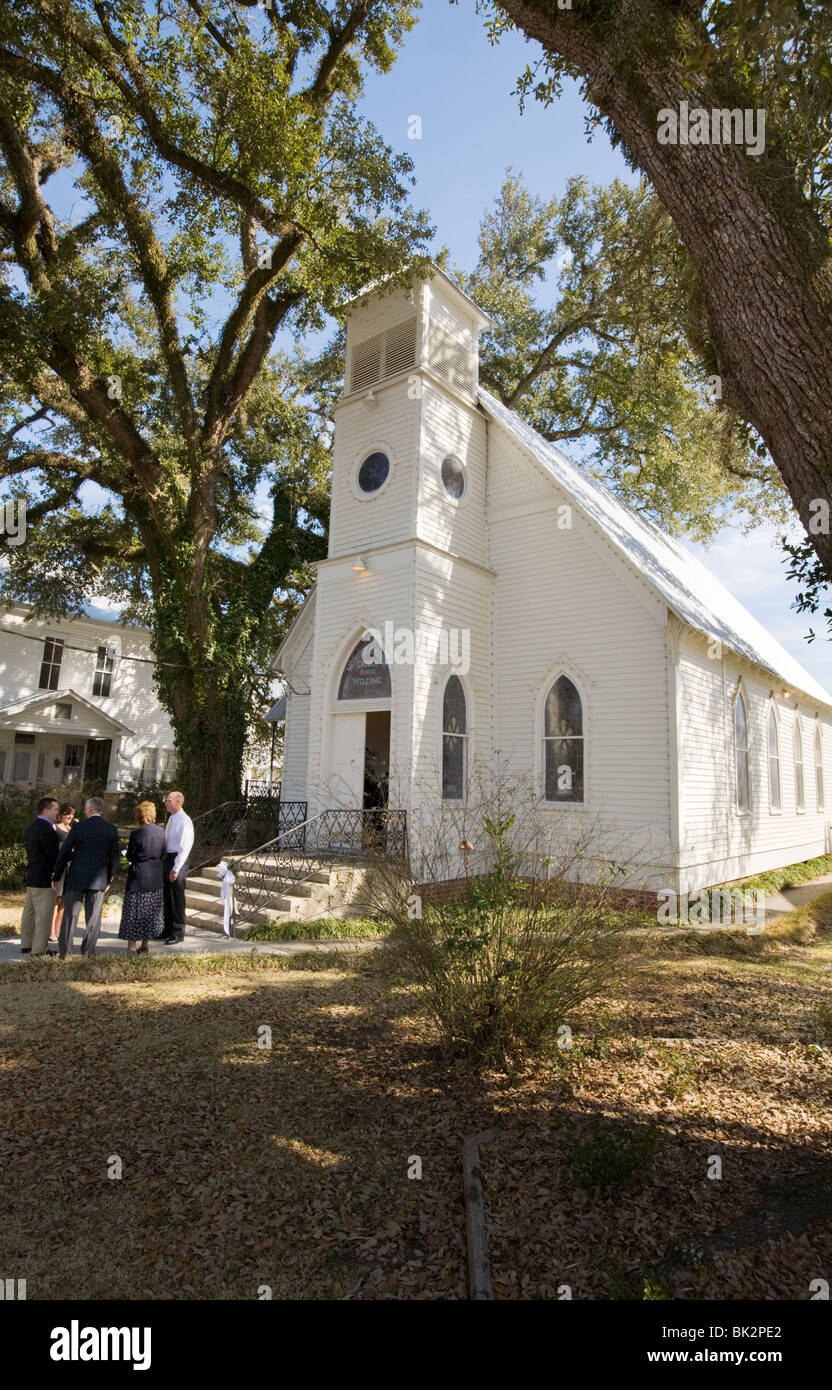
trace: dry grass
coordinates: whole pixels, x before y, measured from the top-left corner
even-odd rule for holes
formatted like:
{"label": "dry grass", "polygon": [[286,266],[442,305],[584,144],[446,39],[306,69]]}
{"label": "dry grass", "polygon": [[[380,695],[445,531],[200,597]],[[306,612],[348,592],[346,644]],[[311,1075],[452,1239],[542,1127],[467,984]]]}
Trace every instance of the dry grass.
{"label": "dry grass", "polygon": [[[379,954],[348,959],[227,956],[8,965],[0,973],[2,1076],[0,1265],[9,1277],[26,1277],[28,1297],[255,1299],[265,1283],[277,1298],[454,1298],[466,1297],[460,1150],[465,1137],[496,1122],[500,1135],[482,1154],[497,1297],[550,1298],[566,1282],[576,1298],[644,1297],[645,1289],[682,1298],[807,1298],[809,1280],[832,1272],[832,1226],[817,1202],[807,1201],[808,1235],[765,1238],[753,1216],[774,1179],[823,1164],[829,1147],[832,1065],[817,1007],[832,1005],[831,939],[808,931],[773,941],[757,956],[671,954],[672,938],[631,982],[624,997],[600,1001],[571,1018],[573,1047],[516,1076],[459,1069],[441,1050],[406,986],[390,987]],[[748,1239],[728,1255],[711,1256],[708,1241],[746,1223]],[[721,1181],[706,1178],[711,1155],[724,1160]],[[124,1163],[120,1181],[106,1176],[113,1154]],[[272,1027],[272,1049],[257,1047],[263,1024]],[[407,1178],[413,1155],[421,1158],[422,1180]]]}

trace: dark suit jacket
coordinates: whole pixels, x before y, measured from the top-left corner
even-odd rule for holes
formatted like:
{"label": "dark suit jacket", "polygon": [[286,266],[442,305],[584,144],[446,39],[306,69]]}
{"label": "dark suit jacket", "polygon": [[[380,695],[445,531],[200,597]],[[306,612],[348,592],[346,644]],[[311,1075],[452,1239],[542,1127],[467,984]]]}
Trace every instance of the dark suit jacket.
{"label": "dark suit jacket", "polygon": [[26,885],[36,887],[49,887],[54,876],[54,868],[60,848],[60,840],[53,826],[43,818],[38,817],[27,827],[24,838],[27,855]]}
{"label": "dark suit jacket", "polygon": [[53,871],[53,878],[59,878],[65,867],[69,864],[63,890],[105,889],[117,871],[119,862],[119,843],[117,828],[97,815],[73,824],[61,849]]}
{"label": "dark suit jacket", "polygon": [[163,889],[164,884],[162,860],[165,850],[165,833],[162,826],[150,823],[133,829],[130,835],[126,856],[131,865],[127,879],[127,888],[143,893]]}

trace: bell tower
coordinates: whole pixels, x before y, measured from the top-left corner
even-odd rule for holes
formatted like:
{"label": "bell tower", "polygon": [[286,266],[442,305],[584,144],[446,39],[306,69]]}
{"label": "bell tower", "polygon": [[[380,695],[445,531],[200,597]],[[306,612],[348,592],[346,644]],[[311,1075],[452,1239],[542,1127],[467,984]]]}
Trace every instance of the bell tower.
{"label": "bell tower", "polygon": [[[416,783],[433,775],[441,759],[443,693],[451,672],[448,654],[465,647],[482,688],[483,728],[490,680],[491,585],[486,520],[486,418],[477,400],[478,338],[491,321],[436,267],[404,283],[400,278],[375,287],[346,306],[346,369],[343,395],[336,406],[328,557],[318,564],[309,738],[310,800],[324,806],[357,805],[379,781],[373,770],[382,764],[389,769],[389,806],[414,809]],[[390,682],[387,692],[341,679],[368,628],[383,635]]]}

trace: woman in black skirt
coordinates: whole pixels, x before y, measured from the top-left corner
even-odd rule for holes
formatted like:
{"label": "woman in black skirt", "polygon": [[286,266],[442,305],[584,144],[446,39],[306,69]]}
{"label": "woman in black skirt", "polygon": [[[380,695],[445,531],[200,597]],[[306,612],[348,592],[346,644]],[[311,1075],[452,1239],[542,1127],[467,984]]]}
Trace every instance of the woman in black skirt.
{"label": "woman in black skirt", "polygon": [[163,857],[165,850],[165,834],[163,828],[155,824],[156,808],[151,801],[143,801],[136,806],[137,828],[131,832],[126,853],[130,865],[125,892],[119,937],[128,941],[128,951],[133,952],[137,950],[147,952],[149,939],[161,937],[164,929]]}

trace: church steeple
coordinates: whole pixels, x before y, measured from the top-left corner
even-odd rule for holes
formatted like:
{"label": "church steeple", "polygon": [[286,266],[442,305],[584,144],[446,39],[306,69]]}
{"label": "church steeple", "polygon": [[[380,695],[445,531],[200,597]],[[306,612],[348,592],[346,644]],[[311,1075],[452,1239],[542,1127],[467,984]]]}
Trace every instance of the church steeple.
{"label": "church steeple", "polygon": [[477,398],[478,336],[492,321],[437,267],[432,267],[406,291],[397,282],[375,287],[351,302],[347,310],[347,367],[343,398],[373,391],[374,387],[416,368],[425,368],[443,383],[471,399]]}

